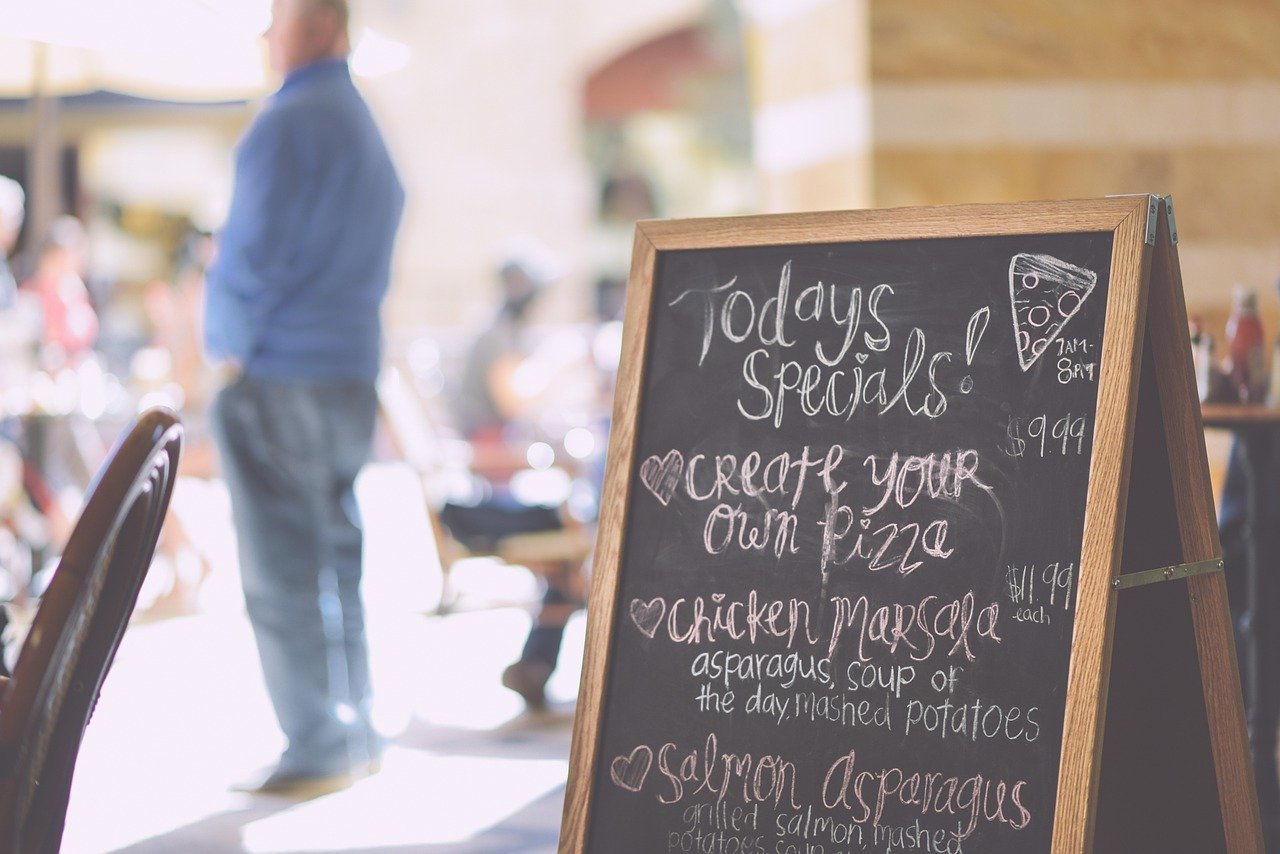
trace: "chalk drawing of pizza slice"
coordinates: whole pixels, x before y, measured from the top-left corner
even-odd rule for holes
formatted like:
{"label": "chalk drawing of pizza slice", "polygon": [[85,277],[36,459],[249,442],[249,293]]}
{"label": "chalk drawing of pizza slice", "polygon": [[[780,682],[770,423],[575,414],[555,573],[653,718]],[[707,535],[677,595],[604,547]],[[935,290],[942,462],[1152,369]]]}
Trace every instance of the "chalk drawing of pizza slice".
{"label": "chalk drawing of pizza slice", "polygon": [[1020,365],[1024,372],[1030,369],[1081,307],[1096,285],[1097,273],[1074,265],[1048,255],[1021,253],[1012,257],[1009,273],[1014,328]]}

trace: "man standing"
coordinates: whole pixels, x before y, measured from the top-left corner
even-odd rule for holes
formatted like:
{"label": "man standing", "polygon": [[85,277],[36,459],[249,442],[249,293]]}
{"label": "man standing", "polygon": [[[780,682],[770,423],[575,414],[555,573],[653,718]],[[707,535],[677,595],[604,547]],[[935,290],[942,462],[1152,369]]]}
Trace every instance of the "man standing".
{"label": "man standing", "polygon": [[343,0],[275,0],[266,37],[272,66],[285,77],[236,148],[234,196],[208,279],[205,344],[227,379],[213,406],[212,421],[238,533],[243,587],[270,699],[288,744],[274,770],[246,790],[303,797],[334,791],[377,765],[381,748],[369,716],[368,658],[360,593],[362,535],[353,486],[373,439],[381,335],[379,308],[388,286],[392,248],[405,197],[382,138],[348,71],[347,3]]}

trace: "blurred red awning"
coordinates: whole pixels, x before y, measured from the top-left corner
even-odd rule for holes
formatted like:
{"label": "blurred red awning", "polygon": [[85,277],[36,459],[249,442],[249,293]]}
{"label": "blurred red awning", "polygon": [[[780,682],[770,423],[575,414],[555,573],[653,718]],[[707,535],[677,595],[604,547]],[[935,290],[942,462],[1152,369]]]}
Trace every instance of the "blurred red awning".
{"label": "blurred red awning", "polygon": [[722,66],[702,28],[692,26],[670,32],[632,48],[599,68],[588,77],[584,93],[584,112],[587,120],[604,121],[619,120],[638,112],[681,109],[685,102],[683,94],[690,78],[718,70]]}

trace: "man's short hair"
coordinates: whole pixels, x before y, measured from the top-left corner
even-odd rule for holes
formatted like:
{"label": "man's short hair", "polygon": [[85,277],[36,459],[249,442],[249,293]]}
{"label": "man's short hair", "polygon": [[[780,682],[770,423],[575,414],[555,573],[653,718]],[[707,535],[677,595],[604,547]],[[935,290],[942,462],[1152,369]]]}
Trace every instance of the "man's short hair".
{"label": "man's short hair", "polygon": [[347,32],[350,14],[348,0],[304,0],[304,4],[311,13],[330,12],[334,15],[340,32]]}

